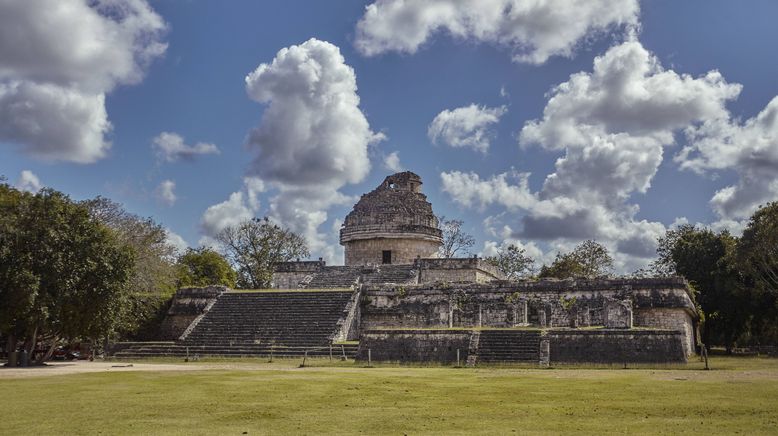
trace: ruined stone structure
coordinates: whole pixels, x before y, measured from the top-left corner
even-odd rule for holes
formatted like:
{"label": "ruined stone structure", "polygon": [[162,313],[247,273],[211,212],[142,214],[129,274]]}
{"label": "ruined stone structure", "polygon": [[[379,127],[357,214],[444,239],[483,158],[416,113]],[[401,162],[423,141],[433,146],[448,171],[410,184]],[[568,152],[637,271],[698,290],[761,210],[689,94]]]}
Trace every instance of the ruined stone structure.
{"label": "ruined stone structure", "polygon": [[380,186],[369,193],[363,195],[346,218],[340,232],[340,242],[345,248],[345,266],[392,264],[411,264],[417,257],[426,258],[435,258],[442,243],[442,235],[432,208],[425,195],[421,193],[422,178],[411,172],[402,172],[387,177]]}
{"label": "ruined stone structure", "polygon": [[[331,354],[388,361],[435,361],[474,364],[496,362],[521,362],[537,365],[586,362],[625,364],[629,362],[683,362],[695,352],[697,315],[687,283],[681,278],[577,280],[508,281],[494,266],[477,257],[450,259],[436,258],[442,235],[431,206],[421,191],[421,179],[416,174],[405,172],[388,176],[380,186],[360,199],[346,218],[340,234],[346,257],[345,266],[329,266],[323,261],[284,262],[276,266],[271,291],[243,292],[218,288],[180,289],[170,309],[163,333],[170,342],[134,345],[116,355],[130,357],[192,353],[224,355],[274,355]],[[345,340],[359,340],[359,345],[338,343]]]}

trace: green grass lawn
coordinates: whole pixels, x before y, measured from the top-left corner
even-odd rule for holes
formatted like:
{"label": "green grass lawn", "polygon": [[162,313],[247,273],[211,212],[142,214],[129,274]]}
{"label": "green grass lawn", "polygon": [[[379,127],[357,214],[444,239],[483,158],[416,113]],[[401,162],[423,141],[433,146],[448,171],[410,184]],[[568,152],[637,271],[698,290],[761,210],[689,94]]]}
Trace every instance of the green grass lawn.
{"label": "green grass lawn", "polygon": [[[584,432],[592,434],[617,433],[778,434],[778,358],[713,358],[713,371],[702,371],[697,361],[686,367],[667,369],[591,369],[461,368],[439,367],[419,368],[388,366],[367,369],[355,364],[328,365],[328,361],[313,361],[321,367],[297,368],[299,360],[280,360],[268,365],[259,361],[238,361],[234,370],[212,370],[172,372],[114,372],[35,377],[0,380],[0,433],[9,435],[24,434],[283,434],[379,434],[487,434]],[[252,367],[241,368],[242,363],[252,363]]]}

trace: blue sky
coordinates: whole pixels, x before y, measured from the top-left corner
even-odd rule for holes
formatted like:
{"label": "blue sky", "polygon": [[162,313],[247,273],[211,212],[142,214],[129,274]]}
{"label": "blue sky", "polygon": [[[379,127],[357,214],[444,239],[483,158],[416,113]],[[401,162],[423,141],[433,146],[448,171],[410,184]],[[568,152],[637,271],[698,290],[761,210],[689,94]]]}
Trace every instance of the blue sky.
{"label": "blue sky", "polygon": [[[650,261],[656,235],[678,222],[700,223],[737,232],[758,205],[778,197],[778,108],[777,3],[773,1],[541,1],[536,11],[520,0],[436,0],[427,2],[369,1],[172,1],[115,0],[99,2],[37,0],[0,3],[0,87],[0,174],[27,190],[47,185],[80,199],[103,195],[123,203],[129,211],[156,219],[192,246],[211,241],[214,231],[243,217],[268,215],[308,237],[315,256],[342,262],[336,229],[358,195],[371,190],[397,166],[418,173],[436,213],[462,219],[477,241],[473,253],[491,254],[500,244],[518,243],[541,262],[589,237],[605,243],[615,254],[619,270],[625,273]],[[316,65],[319,78],[294,73]],[[267,67],[247,83],[246,77],[264,63]],[[52,26],[23,25],[44,20]]]}

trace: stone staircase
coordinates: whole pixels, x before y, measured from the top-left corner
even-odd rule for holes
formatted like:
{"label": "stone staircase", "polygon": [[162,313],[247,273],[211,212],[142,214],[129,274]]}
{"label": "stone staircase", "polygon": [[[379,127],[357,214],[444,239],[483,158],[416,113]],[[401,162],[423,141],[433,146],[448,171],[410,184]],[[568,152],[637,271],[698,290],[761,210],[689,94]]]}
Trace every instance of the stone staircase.
{"label": "stone staircase", "polygon": [[511,362],[523,362],[537,364],[540,358],[540,350],[541,332],[530,330],[500,330],[502,329],[490,330],[480,330],[480,336],[478,340],[478,350],[477,359],[478,363]]}
{"label": "stone staircase", "polygon": [[365,274],[363,278],[364,283],[369,285],[393,283],[398,284],[415,283],[417,272],[412,265],[382,265],[377,267],[376,271],[369,274]]}
{"label": "stone staircase", "polygon": [[[309,349],[308,355],[329,356],[332,339],[339,327],[339,320],[345,317],[348,303],[354,293],[350,291],[287,291],[283,292],[228,292],[221,295],[210,310],[184,339],[176,342],[135,344],[114,354],[116,358],[178,357],[198,355],[217,356],[264,356],[272,354],[276,356],[301,356]],[[347,357],[353,358],[358,348],[355,344],[333,345],[333,355],[338,357],[345,353]]]}
{"label": "stone staircase", "polygon": [[342,288],[348,288],[357,284],[361,274],[359,267],[336,266],[337,267],[328,267],[319,272],[315,273],[310,281],[306,284],[306,288],[313,289]]}

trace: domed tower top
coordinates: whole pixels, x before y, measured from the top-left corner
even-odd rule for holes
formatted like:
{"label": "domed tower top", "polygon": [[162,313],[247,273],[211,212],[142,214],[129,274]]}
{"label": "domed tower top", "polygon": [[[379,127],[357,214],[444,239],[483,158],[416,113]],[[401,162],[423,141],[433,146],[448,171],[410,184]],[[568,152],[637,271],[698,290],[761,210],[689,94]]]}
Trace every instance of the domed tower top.
{"label": "domed tower top", "polygon": [[418,257],[437,257],[438,250],[442,242],[442,234],[430,203],[421,191],[422,179],[415,173],[407,171],[388,176],[375,190],[363,195],[346,218],[340,233],[340,242],[345,248],[345,265],[388,264],[410,264]]}

